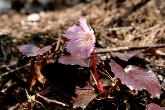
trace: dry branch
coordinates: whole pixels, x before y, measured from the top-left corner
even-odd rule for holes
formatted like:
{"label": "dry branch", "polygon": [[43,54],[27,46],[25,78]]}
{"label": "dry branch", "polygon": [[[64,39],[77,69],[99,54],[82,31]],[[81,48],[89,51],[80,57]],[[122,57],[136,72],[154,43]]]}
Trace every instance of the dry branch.
{"label": "dry branch", "polygon": [[121,51],[125,51],[134,50],[141,49],[154,48],[160,48],[165,47],[165,44],[157,44],[153,45],[149,45],[141,46],[136,46],[122,47],[110,48],[100,49],[96,49],[95,52],[96,54],[100,54],[112,52]]}
{"label": "dry branch", "polygon": [[5,76],[9,74],[9,73],[13,73],[14,72],[22,69],[26,67],[30,66],[30,63],[27,64],[20,67],[18,67],[9,71],[6,72],[1,74],[0,77],[0,79]]}
{"label": "dry branch", "polygon": [[50,99],[39,94],[36,94],[38,95],[36,96],[41,98],[49,104],[49,103],[53,103],[64,106],[69,106],[66,104],[56,100]]}

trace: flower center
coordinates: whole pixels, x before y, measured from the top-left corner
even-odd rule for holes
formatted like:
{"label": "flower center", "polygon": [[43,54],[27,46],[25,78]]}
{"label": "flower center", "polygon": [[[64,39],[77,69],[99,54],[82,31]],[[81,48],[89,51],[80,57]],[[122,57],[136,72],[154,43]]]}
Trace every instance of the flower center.
{"label": "flower center", "polygon": [[94,40],[94,36],[92,34],[88,33],[86,34],[85,43],[88,43]]}

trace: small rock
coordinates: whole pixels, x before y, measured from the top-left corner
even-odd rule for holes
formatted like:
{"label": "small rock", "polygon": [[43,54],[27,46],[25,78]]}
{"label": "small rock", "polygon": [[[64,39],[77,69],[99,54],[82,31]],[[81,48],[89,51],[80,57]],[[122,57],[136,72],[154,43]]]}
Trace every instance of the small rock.
{"label": "small rock", "polygon": [[27,16],[27,21],[32,22],[36,22],[40,20],[40,15],[36,13],[34,13]]}
{"label": "small rock", "polygon": [[161,81],[163,81],[163,76],[162,75],[158,75],[158,79]]}
{"label": "small rock", "polygon": [[107,57],[104,55],[100,57],[100,60],[104,60],[102,61],[106,60]]}

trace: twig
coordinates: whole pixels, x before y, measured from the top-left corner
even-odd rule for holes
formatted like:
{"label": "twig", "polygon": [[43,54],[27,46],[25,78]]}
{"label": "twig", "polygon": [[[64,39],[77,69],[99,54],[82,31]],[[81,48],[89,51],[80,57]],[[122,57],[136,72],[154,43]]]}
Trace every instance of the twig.
{"label": "twig", "polygon": [[7,64],[1,65],[0,69],[9,67],[14,66],[17,64],[15,63],[11,63],[13,64],[5,65]]}
{"label": "twig", "polygon": [[0,45],[3,56],[3,61],[4,63],[7,59],[7,56],[3,46],[1,46]]}
{"label": "twig", "polygon": [[116,27],[107,29],[107,31],[115,31],[126,30],[130,30],[134,28],[133,26],[129,26],[127,27]]}
{"label": "twig", "polygon": [[59,49],[61,40],[61,35],[60,37],[61,32],[58,32],[58,39],[56,45],[55,51],[57,51]]}
{"label": "twig", "polygon": [[32,102],[33,101],[39,104],[44,108],[45,108],[43,104],[35,99],[35,95],[31,96],[31,94],[30,96],[28,92],[25,88],[26,96],[27,96],[28,102]]}
{"label": "twig", "polygon": [[9,74],[10,73],[12,73],[19,70],[24,68],[30,66],[30,63],[27,64],[23,66],[19,67],[18,67],[14,69],[1,74],[0,77],[0,79],[5,76]]}
{"label": "twig", "polygon": [[38,95],[36,96],[41,98],[48,103],[54,103],[64,106],[68,106],[68,105],[59,101],[50,99],[39,94],[35,94]]}
{"label": "twig", "polygon": [[100,54],[112,52],[121,51],[126,51],[140,49],[154,48],[160,48],[165,47],[165,44],[156,44],[154,45],[150,45],[140,46],[136,46],[122,47],[110,48],[100,49],[96,49],[95,52],[96,54]]}
{"label": "twig", "polygon": [[98,86],[97,84],[96,77],[95,79],[94,75],[92,71],[90,71],[91,74],[95,84]]}

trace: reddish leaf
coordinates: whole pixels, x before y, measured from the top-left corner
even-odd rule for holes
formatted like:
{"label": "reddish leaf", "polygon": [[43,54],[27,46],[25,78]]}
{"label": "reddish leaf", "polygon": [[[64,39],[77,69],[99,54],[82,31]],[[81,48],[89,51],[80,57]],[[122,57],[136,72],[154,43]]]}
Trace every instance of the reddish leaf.
{"label": "reddish leaf", "polygon": [[50,45],[48,46],[46,46],[42,48],[38,49],[37,53],[40,55],[42,55],[48,51],[50,51],[51,47]]}
{"label": "reddish leaf", "polygon": [[126,53],[115,52],[111,52],[112,56],[117,57],[122,60],[127,61],[131,58],[138,55],[144,51],[145,50],[136,50],[134,51],[133,51]]}
{"label": "reddish leaf", "polygon": [[19,46],[17,47],[22,54],[27,56],[28,57],[39,55],[42,55],[51,49],[51,46],[47,46],[42,48],[41,49],[36,46],[37,45],[31,44],[24,44],[26,45]]}
{"label": "reddish leaf", "polygon": [[146,109],[144,110],[165,110],[165,107],[161,107],[158,105],[154,103],[149,103],[151,104],[148,104]]}
{"label": "reddish leaf", "polygon": [[122,67],[112,60],[110,63],[111,69],[113,73],[114,73],[116,77],[120,79],[122,83],[123,84],[127,85],[131,90],[136,89],[140,91],[144,89],[148,91],[151,95],[152,98],[155,97],[159,98],[161,93],[161,88],[160,83],[156,76],[152,71],[143,69],[141,68],[130,66],[124,70]]}
{"label": "reddish leaf", "polygon": [[20,46],[17,47],[22,54],[27,56],[28,57],[32,56],[36,56],[37,54],[38,47],[33,44],[29,44]]}
{"label": "reddish leaf", "polygon": [[79,96],[73,100],[73,108],[82,107],[84,110],[88,104],[95,98],[97,94],[93,91],[92,87],[87,87],[81,88],[77,87],[76,90],[76,94]]}
{"label": "reddish leaf", "polygon": [[86,67],[89,67],[89,60],[85,60],[80,58],[81,57],[69,56],[60,56],[60,58],[58,60],[59,63],[67,65],[78,65]]}

